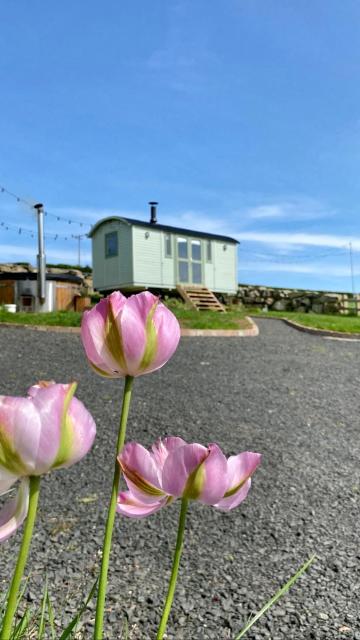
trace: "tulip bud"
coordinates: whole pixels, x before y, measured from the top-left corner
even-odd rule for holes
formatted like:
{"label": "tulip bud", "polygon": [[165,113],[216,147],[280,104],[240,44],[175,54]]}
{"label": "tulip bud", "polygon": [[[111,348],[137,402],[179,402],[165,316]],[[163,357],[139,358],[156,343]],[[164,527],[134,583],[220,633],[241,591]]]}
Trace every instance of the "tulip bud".
{"label": "tulip bud", "polygon": [[56,384],[52,382],[35,385],[29,389],[27,398],[0,395],[0,495],[8,490],[18,479],[22,480],[17,497],[0,511],[0,541],[7,538],[22,523],[27,513],[28,489],[28,477],[41,475],[53,469],[72,465],[86,455],[94,441],[96,428],[93,418],[80,401],[73,397],[76,389],[76,383],[68,384]]}
{"label": "tulip bud", "polygon": [[84,313],[81,329],[81,335],[83,344],[89,363],[98,374],[113,378],[142,375],[159,369],[170,359],[177,347],[180,337],[180,327],[176,318],[151,292],[142,292],[127,298],[117,291],[102,300],[92,309]]}

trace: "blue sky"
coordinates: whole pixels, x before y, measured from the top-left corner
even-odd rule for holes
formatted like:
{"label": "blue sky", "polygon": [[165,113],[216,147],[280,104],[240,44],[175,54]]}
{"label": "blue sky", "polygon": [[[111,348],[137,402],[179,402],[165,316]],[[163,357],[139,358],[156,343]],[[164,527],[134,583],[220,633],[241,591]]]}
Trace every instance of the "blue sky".
{"label": "blue sky", "polygon": [[[159,200],[158,221],[202,230],[229,234],[239,239],[239,282],[351,291],[349,241],[354,251],[355,288],[360,290],[360,5],[358,0],[223,0],[119,0],[46,3],[41,0],[2,0],[0,52],[0,184],[32,203],[42,201],[51,215],[46,218],[48,262],[77,262],[77,241],[70,236],[87,231],[86,225],[112,213],[148,219],[148,200]],[[29,207],[0,192],[0,262],[26,260],[35,263],[36,249],[35,219]],[[82,239],[82,264],[91,262],[90,240]],[[83,223],[67,222],[55,216]]]}

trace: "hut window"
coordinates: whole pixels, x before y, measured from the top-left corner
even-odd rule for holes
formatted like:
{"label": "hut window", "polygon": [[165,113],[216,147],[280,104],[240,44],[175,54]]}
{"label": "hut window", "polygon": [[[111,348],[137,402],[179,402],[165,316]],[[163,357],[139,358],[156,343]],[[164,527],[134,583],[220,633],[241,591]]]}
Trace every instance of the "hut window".
{"label": "hut window", "polygon": [[208,240],[206,242],[206,261],[208,262],[212,262],[212,247],[211,242],[212,241]]}
{"label": "hut window", "polygon": [[191,243],[192,260],[199,261],[201,261],[201,243],[202,242],[193,240]]}
{"label": "hut window", "polygon": [[171,235],[172,234],[168,233],[166,234],[165,235],[165,257],[172,257],[172,240]]}
{"label": "hut window", "polygon": [[105,234],[105,257],[110,257],[117,256],[118,254],[118,236],[117,231],[116,231]]}
{"label": "hut window", "polygon": [[178,238],[178,255],[179,259],[188,259],[188,246],[187,239],[185,238]]}
{"label": "hut window", "polygon": [[191,240],[191,280],[193,284],[201,284],[202,280],[202,267],[201,258],[202,260],[201,251],[201,242],[197,240]]}

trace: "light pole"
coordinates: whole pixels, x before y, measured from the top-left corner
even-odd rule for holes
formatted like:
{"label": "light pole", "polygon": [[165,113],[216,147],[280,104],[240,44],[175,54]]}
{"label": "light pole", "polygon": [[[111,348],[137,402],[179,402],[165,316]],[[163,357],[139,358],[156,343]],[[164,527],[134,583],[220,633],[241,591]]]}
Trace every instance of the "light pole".
{"label": "light pole", "polygon": [[85,238],[87,234],[73,234],[73,238],[78,240],[78,266],[81,266],[81,240],[84,236]]}
{"label": "light pole", "polygon": [[44,244],[44,210],[42,202],[34,205],[37,214],[38,232],[38,244],[37,267],[38,267],[37,282],[38,297],[41,304],[44,304],[46,297],[46,260]]}

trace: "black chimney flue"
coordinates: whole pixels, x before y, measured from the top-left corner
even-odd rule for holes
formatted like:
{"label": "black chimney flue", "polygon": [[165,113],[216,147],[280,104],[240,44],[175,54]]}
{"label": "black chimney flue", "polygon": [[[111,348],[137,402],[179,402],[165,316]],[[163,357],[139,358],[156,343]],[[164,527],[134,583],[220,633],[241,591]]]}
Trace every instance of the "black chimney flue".
{"label": "black chimney flue", "polygon": [[149,201],[150,209],[150,223],[152,224],[156,224],[157,222],[157,208],[158,202],[151,201],[150,203]]}

